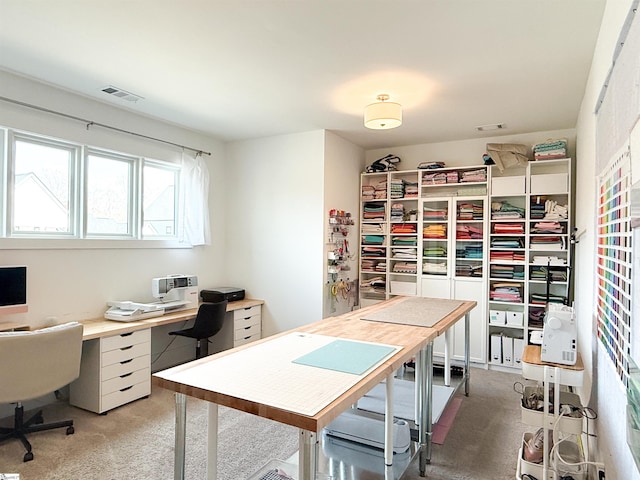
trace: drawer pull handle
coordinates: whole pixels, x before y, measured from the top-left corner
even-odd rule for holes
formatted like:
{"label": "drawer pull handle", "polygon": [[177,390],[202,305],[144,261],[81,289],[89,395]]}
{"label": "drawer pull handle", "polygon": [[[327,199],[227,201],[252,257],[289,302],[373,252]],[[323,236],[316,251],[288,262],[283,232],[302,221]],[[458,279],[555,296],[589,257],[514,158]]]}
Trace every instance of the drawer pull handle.
{"label": "drawer pull handle", "polygon": [[252,328],[252,326],[248,326],[243,328],[246,330],[247,330],[251,328]]}
{"label": "drawer pull handle", "polygon": [[132,388],[134,386],[130,386],[126,387],[122,389],[119,390],[122,392],[124,392]]}
{"label": "drawer pull handle", "polygon": [[252,308],[253,307],[244,307],[244,310],[248,310]]}
{"label": "drawer pull handle", "polygon": [[248,320],[252,317],[245,317],[244,320]]}
{"label": "drawer pull handle", "polygon": [[125,378],[131,375],[132,375],[133,372],[130,372],[126,374],[120,376],[120,378]]}
{"label": "drawer pull handle", "polygon": [[134,333],[132,332],[128,332],[130,333],[124,333],[119,336],[123,337],[130,336]]}
{"label": "drawer pull handle", "polygon": [[131,345],[129,346],[128,346],[120,348],[121,352],[122,351],[128,350],[134,347]]}
{"label": "drawer pull handle", "polygon": [[121,361],[120,364],[126,364],[132,362],[133,359],[127,359],[129,360]]}
{"label": "drawer pull handle", "polygon": [[247,340],[251,338],[251,336],[246,336],[248,337],[244,337],[244,340]]}

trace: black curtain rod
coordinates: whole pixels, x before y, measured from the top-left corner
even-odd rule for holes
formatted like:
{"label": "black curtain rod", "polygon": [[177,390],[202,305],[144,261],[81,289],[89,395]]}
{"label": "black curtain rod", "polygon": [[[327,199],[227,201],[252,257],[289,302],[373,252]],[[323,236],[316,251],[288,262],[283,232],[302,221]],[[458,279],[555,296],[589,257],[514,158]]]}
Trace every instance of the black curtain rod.
{"label": "black curtain rod", "polygon": [[211,155],[211,153],[198,149],[164,140],[111,126],[82,118],[41,107],[23,102],[0,96],[0,100],[43,112],[60,116],[87,124],[86,125],[87,130],[92,126],[96,126],[108,129],[122,133],[178,147],[196,152],[196,155],[202,154]]}

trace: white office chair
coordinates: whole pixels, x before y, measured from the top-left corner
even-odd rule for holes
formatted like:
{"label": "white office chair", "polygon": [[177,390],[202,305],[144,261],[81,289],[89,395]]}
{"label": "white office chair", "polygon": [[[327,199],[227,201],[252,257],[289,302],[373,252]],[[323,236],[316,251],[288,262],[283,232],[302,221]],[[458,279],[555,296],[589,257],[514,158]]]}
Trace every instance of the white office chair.
{"label": "white office chair", "polygon": [[66,427],[68,435],[74,433],[73,420],[44,424],[41,409],[25,422],[22,402],[48,394],[70,383],[79,376],[83,328],[80,323],[73,322],[65,324],[33,331],[7,332],[0,332],[0,403],[16,403],[14,428],[0,428],[0,442],[12,438],[17,438],[22,442],[27,451],[24,457],[24,463],[33,459],[32,447],[26,437],[27,433]]}

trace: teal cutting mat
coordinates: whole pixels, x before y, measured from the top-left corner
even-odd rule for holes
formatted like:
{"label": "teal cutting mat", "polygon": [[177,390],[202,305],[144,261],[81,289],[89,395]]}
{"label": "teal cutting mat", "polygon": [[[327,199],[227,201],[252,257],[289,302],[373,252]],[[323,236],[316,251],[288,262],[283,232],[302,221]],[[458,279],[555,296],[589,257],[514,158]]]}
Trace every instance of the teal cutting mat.
{"label": "teal cutting mat", "polygon": [[352,374],[361,375],[370,369],[375,366],[390,354],[399,348],[387,345],[368,343],[338,339],[324,346],[310,352],[292,361],[294,363],[327,369]]}

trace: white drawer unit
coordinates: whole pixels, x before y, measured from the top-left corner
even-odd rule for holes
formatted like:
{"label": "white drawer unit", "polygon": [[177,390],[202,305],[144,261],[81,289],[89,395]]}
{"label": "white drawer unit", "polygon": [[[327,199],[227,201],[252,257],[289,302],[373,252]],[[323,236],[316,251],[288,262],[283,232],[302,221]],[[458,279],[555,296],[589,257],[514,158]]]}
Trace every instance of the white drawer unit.
{"label": "white drawer unit", "polygon": [[79,378],[72,383],[70,389],[70,403],[75,406],[98,413],[103,413],[114,408],[142,397],[147,396],[151,393],[151,370],[150,366],[151,350],[151,329],[145,329],[129,333],[85,341],[83,347],[81,368]]}
{"label": "white drawer unit", "polygon": [[254,306],[236,310],[233,311],[234,319],[234,339],[233,346],[235,347],[249,343],[261,338],[261,305],[256,305]]}

